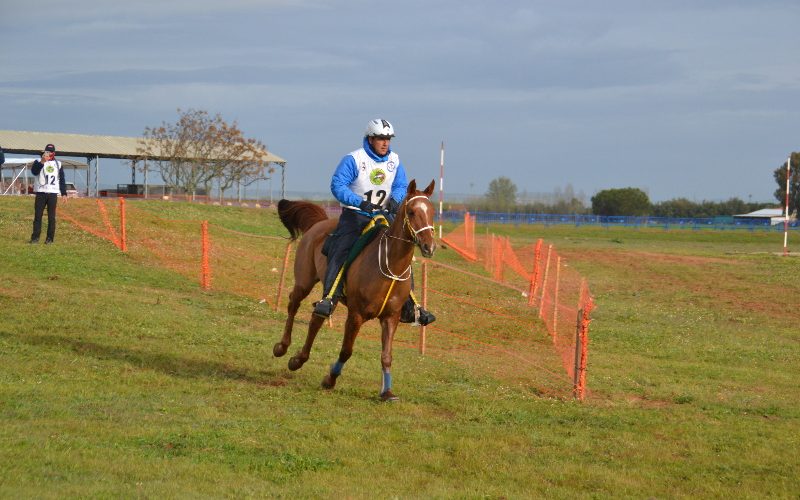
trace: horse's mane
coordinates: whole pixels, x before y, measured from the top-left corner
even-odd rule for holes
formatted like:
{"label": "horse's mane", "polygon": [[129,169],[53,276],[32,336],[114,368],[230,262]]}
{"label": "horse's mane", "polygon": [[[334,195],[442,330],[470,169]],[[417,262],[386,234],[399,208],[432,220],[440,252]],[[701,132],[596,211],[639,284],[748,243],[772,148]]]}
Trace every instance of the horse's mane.
{"label": "horse's mane", "polygon": [[293,201],[281,199],[278,204],[278,214],[281,221],[290,233],[292,241],[296,239],[318,222],[328,219],[328,215],[321,206],[309,202],[301,201]]}

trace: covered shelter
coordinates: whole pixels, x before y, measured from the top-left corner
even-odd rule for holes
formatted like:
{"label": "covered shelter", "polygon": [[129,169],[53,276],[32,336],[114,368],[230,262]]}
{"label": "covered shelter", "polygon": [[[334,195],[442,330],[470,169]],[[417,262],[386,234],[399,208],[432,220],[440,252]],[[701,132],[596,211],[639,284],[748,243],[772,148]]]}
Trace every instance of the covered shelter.
{"label": "covered shelter", "polygon": [[[145,185],[147,185],[147,160],[169,160],[165,157],[152,156],[145,158],[140,151],[143,138],[137,137],[111,136],[5,130],[0,130],[0,145],[7,154],[40,155],[45,144],[56,144],[58,159],[67,165],[66,160],[62,160],[63,156],[86,158],[87,170],[87,196],[97,196],[99,192],[100,158],[128,160],[132,162],[132,180],[135,185],[136,164],[144,161]],[[266,164],[273,164],[281,167],[281,197],[285,197],[285,172],[286,160],[268,151],[260,160]]]}
{"label": "covered shelter", "polygon": [[734,215],[734,221],[737,222],[752,225],[776,225],[784,222],[785,218],[783,209],[779,208],[767,208],[744,214]]}

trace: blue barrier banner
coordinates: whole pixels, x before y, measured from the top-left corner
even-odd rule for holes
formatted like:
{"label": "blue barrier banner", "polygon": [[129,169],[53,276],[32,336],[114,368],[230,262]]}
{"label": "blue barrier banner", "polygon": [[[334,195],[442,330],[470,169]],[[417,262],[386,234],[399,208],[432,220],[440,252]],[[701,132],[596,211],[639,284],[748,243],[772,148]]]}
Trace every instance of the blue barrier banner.
{"label": "blue barrier banner", "polygon": [[[604,216],[577,214],[534,214],[490,212],[469,212],[478,224],[537,224],[550,225],[565,224],[578,226],[583,225],[597,225],[607,227],[621,226],[626,227],[648,227],[668,229],[714,229],[718,230],[739,229],[771,231],[783,231],[784,227],[783,223],[771,224],[769,218],[759,219],[735,219],[731,217],[696,218],[680,218],[637,216]],[[459,223],[464,220],[465,211],[444,211],[442,215],[443,219],[450,222]],[[796,220],[790,222],[789,227],[793,230],[800,228],[800,223]]]}

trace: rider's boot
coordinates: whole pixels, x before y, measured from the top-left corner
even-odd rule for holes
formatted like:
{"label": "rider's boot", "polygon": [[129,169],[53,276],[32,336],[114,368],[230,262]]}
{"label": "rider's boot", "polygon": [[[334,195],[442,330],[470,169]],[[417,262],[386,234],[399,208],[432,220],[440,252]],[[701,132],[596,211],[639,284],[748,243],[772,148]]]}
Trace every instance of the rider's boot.
{"label": "rider's boot", "polygon": [[434,322],[436,318],[433,314],[425,309],[415,302],[411,296],[410,296],[401,308],[400,322],[405,323],[412,323],[424,326]]}
{"label": "rider's boot", "polygon": [[[332,289],[341,269],[340,265],[335,265],[334,259],[329,259],[328,265],[324,279],[323,286],[323,298],[314,304],[313,314],[320,317],[327,318],[332,314],[337,302],[336,295]],[[340,288],[336,282],[337,290]]]}

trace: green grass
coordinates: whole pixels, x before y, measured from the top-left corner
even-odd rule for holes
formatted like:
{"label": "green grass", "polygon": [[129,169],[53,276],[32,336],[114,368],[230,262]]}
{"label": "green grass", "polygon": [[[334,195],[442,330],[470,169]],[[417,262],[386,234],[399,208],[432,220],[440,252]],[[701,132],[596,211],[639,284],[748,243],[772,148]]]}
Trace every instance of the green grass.
{"label": "green grass", "polygon": [[[282,330],[284,316],[247,297],[200,290],[196,282],[136,258],[61,221],[55,246],[28,246],[32,214],[32,199],[0,198],[0,497],[464,497],[795,498],[800,488],[800,391],[794,374],[800,349],[797,307],[800,259],[778,257],[783,238],[776,233],[568,227],[491,227],[522,245],[544,236],[588,280],[597,303],[590,332],[589,395],[585,403],[538,397],[518,386],[442,358],[422,357],[412,349],[395,349],[393,372],[400,403],[383,405],[376,398],[380,383],[379,344],[362,338],[334,391],[319,389],[320,380],[339,350],[341,332],[323,328],[307,366],[294,373],[270,353]],[[284,235],[273,211],[147,201],[138,207],[168,219],[208,219],[220,227],[263,235]],[[441,249],[435,260],[458,262],[454,252]],[[305,321],[297,321],[294,350],[302,337]]]}

